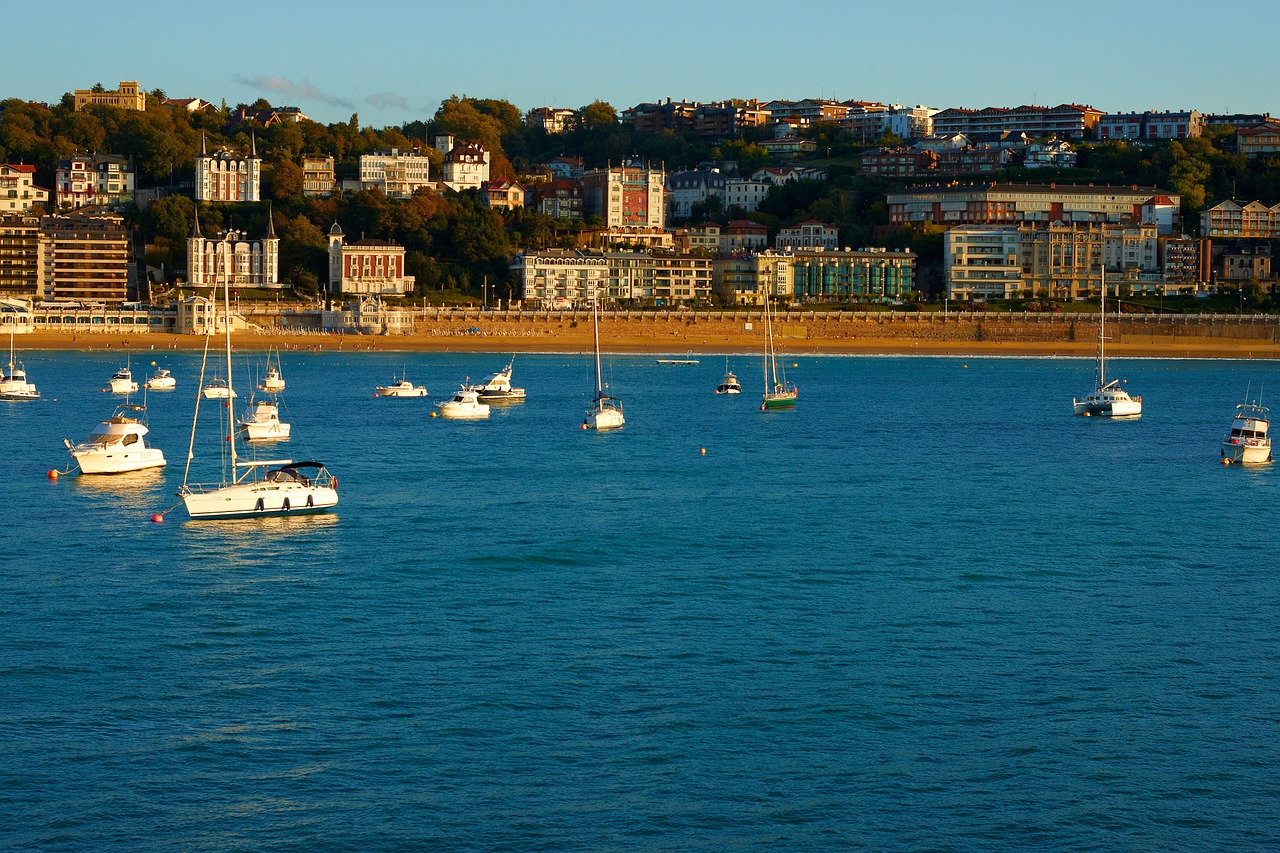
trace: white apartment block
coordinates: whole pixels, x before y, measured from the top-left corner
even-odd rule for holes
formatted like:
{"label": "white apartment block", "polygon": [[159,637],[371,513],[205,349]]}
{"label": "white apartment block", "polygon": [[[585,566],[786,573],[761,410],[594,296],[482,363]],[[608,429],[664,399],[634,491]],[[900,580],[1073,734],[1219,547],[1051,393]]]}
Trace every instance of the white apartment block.
{"label": "white apartment block", "polygon": [[50,195],[49,190],[34,185],[35,166],[20,164],[0,164],[0,213],[26,213],[36,204],[47,205]]}
{"label": "white apartment block", "polygon": [[201,149],[195,161],[195,196],[197,201],[222,202],[257,202],[261,200],[260,192],[262,159],[256,155],[256,139],[252,139],[249,155],[241,157],[224,148],[212,155],[208,154],[206,140],[202,135]]}
{"label": "white apartment block", "polygon": [[1023,291],[1022,270],[1019,258],[1021,237],[1017,227],[999,226],[970,226],[950,229],[945,236],[944,265],[948,298],[966,300],[975,298],[1011,298]]}
{"label": "white apartment block", "polygon": [[547,250],[518,254],[510,266],[517,283],[515,291],[526,301],[545,308],[569,308],[589,302],[599,293],[603,294],[609,275],[608,265],[603,255],[566,250]]}
{"label": "white apartment block", "polygon": [[73,209],[91,205],[102,206],[114,206],[128,203],[132,200],[135,186],[134,172],[127,158],[115,155],[83,154],[59,162],[56,173],[55,189],[57,206],[61,209],[65,206]]}
{"label": "white apartment block", "polygon": [[365,190],[378,189],[390,198],[409,198],[418,188],[431,187],[429,158],[417,149],[411,152],[403,152],[394,148],[389,151],[361,155],[359,159],[359,178],[361,188]]}
{"label": "white apartment block", "polygon": [[834,225],[813,220],[809,220],[789,228],[781,229],[775,239],[775,248],[780,250],[791,249],[807,249],[814,248],[834,251],[838,245],[838,228]]}
{"label": "white apartment block", "polygon": [[734,178],[725,180],[724,193],[724,201],[726,210],[736,207],[746,212],[755,212],[768,195],[774,184],[770,181],[759,181],[751,179]]}

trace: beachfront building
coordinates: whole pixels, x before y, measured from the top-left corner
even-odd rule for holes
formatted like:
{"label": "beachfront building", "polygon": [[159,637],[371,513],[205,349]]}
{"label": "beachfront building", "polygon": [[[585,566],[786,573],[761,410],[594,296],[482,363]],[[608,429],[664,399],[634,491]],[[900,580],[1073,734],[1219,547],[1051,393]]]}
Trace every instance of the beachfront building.
{"label": "beachfront building", "polygon": [[135,185],[134,171],[128,158],[107,154],[81,154],[58,162],[55,182],[56,204],[59,209],[74,209],[86,206],[116,207],[132,202]]}
{"label": "beachfront building", "polygon": [[107,106],[138,111],[146,111],[146,96],[137,81],[121,81],[117,90],[104,90],[100,86],[85,90],[74,90],[74,110],[79,111],[90,105]]}
{"label": "beachfront building", "polygon": [[200,151],[195,160],[195,197],[197,201],[222,202],[257,202],[261,200],[260,192],[262,160],[256,154],[256,140],[252,136],[249,154],[242,156],[224,148],[212,154],[208,153],[206,137],[202,135]]}
{"label": "beachfront building", "polygon": [[1243,202],[1230,199],[1219,203],[1201,213],[1201,235],[1207,237],[1237,239],[1280,239],[1280,203],[1268,205],[1260,201]]}
{"label": "beachfront building", "polygon": [[989,134],[1007,131],[1025,133],[1031,137],[1055,137],[1067,139],[1079,139],[1091,135],[1103,115],[1102,111],[1086,105],[1062,104],[1055,107],[1024,105],[1012,108],[988,107],[983,109],[951,108],[939,111],[932,116],[934,134]]}
{"label": "beachfront building", "polygon": [[42,247],[40,237],[40,216],[33,214],[0,214],[0,296],[34,298],[39,294],[39,283],[42,264]]}
{"label": "beachfront building", "polygon": [[24,213],[30,211],[37,204],[44,206],[48,203],[50,195],[49,190],[34,185],[35,167],[31,165],[19,164],[0,164],[0,214]]}
{"label": "beachfront building", "polygon": [[1195,138],[1203,133],[1205,126],[1205,116],[1197,110],[1149,112],[1108,113],[1101,116],[1097,125],[1097,137],[1101,140],[1122,139],[1131,140],[1174,139]]}
{"label": "beachfront building", "polygon": [[888,193],[887,200],[890,223],[894,225],[919,225],[928,224],[950,227],[962,225],[1016,225],[1024,223],[1076,222],[1095,223],[1141,220],[1143,206],[1153,198],[1159,196],[1167,200],[1170,214],[1168,229],[1178,229],[1177,211],[1180,207],[1180,196],[1165,189],[1136,186],[1120,187],[1065,184],[987,184],[916,187]]}
{"label": "beachfront building", "polygon": [[335,161],[333,155],[312,155],[302,157],[303,187],[303,195],[314,197],[327,197],[332,194],[336,186]]}
{"label": "beachfront building", "polygon": [[278,253],[279,245],[270,215],[268,217],[266,233],[262,238],[251,238],[243,231],[231,230],[214,237],[205,238],[201,232],[197,213],[191,233],[187,239],[187,270],[189,284],[199,287],[212,287],[227,284],[236,287],[280,289]]}
{"label": "beachfront building", "polygon": [[359,159],[359,180],[361,190],[379,190],[389,198],[407,199],[418,189],[433,186],[430,180],[430,162],[428,156],[416,149],[407,153],[393,147],[391,150],[362,155]]}
{"label": "beachfront building", "polygon": [[404,273],[405,248],[383,240],[369,239],[347,242],[341,228],[335,222],[329,233],[329,290],[333,293],[388,296],[403,296],[414,288],[415,278]]}
{"label": "beachfront building", "polygon": [[585,172],[581,179],[584,215],[600,217],[609,229],[665,229],[665,207],[664,200],[665,172],[632,160],[620,166]]}
{"label": "beachfront building", "polygon": [[130,235],[121,216],[111,213],[83,209],[72,214],[42,217],[40,221],[40,268],[38,295],[41,299],[57,300],[94,301],[112,304],[127,301],[133,280],[133,267],[131,261]]}
{"label": "beachfront building", "polygon": [[1196,293],[1204,288],[1211,279],[1211,241],[1203,237],[1169,236],[1160,238],[1161,266],[1166,294]]}
{"label": "beachfront building", "polygon": [[795,303],[821,303],[863,301],[898,301],[914,292],[916,256],[912,253],[872,248],[857,250],[843,249],[835,251],[804,249],[789,251],[770,250],[716,259],[714,267],[714,289],[726,305],[762,305],[765,295],[783,298]]}
{"label": "beachfront building", "polygon": [[518,253],[509,267],[515,280],[514,292],[531,307],[546,309],[567,309],[587,303],[598,293],[602,294],[609,275],[607,263],[602,253],[559,249]]}
{"label": "beachfront building", "polygon": [[945,236],[944,265],[948,298],[961,300],[997,298],[1006,299],[1023,294],[1022,270],[1019,255],[1021,237],[1017,228],[1008,226],[963,226],[948,230]]}

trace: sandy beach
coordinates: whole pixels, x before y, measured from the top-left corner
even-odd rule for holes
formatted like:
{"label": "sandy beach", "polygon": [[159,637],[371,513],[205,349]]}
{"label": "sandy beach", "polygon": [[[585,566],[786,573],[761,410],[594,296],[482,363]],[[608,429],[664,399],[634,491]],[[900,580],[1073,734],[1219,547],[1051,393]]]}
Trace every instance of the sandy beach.
{"label": "sandy beach", "polygon": [[[900,324],[893,328],[822,322],[802,324],[784,322],[774,332],[781,353],[800,355],[824,354],[915,355],[1091,356],[1096,352],[1096,338],[1085,329],[1070,340],[1066,326],[1034,330],[1040,339],[1026,340],[1026,330],[1005,331],[1000,324],[967,324]],[[233,347],[251,350],[377,352],[589,352],[592,348],[591,323],[567,319],[532,322],[456,320],[421,323],[413,335],[366,335],[246,331],[233,334]],[[740,353],[760,350],[762,341],[758,322],[752,332],[733,322],[638,321],[606,317],[601,320],[602,350],[617,353]],[[1107,353],[1120,357],[1214,358],[1280,359],[1280,349],[1269,326],[1245,331],[1254,337],[1230,337],[1176,333],[1154,334],[1110,333]],[[142,351],[203,348],[206,341],[202,336],[161,333],[74,333],[39,331],[17,336],[19,350]]]}

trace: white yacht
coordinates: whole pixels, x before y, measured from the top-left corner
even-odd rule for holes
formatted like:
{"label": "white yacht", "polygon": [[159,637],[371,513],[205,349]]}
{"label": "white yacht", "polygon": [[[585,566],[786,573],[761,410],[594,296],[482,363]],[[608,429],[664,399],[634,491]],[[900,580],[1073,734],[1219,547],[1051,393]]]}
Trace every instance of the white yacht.
{"label": "white yacht", "polygon": [[728,370],[728,365],[726,361],[726,372],[722,378],[720,383],[715,390],[715,394],[719,395],[728,394],[742,394],[742,389],[741,384],[736,376],[733,372]]}
{"label": "white yacht", "polygon": [[420,385],[416,386],[402,374],[398,380],[393,376],[393,381],[385,386],[376,386],[377,397],[425,397],[429,394],[426,387]]}
{"label": "white yacht", "polygon": [[109,380],[109,390],[113,393],[132,393],[138,391],[139,387],[137,382],[132,377],[130,366],[126,365],[125,367],[119,369]]}
{"label": "white yacht", "polygon": [[160,449],[148,446],[145,440],[148,430],[142,416],[145,411],[145,405],[126,404],[117,408],[111,417],[99,423],[84,442],[73,444],[64,438],[64,444],[82,472],[86,474],[116,474],[166,466],[166,461]]}
{"label": "white yacht", "polygon": [[281,372],[278,354],[275,355],[275,364],[272,365],[271,355],[268,356],[267,369],[258,385],[258,390],[270,393],[278,393],[284,390],[286,385]]}
{"label": "white yacht", "polygon": [[593,297],[592,304],[593,312],[595,379],[595,392],[584,418],[581,429],[593,429],[600,431],[620,428],[626,424],[621,400],[606,393],[602,380],[597,300]]}
{"label": "white yacht", "polygon": [[1115,379],[1107,382],[1105,372],[1105,305],[1106,287],[1104,270],[1102,274],[1099,327],[1098,353],[1094,389],[1082,399],[1073,399],[1073,410],[1075,415],[1111,417],[1118,419],[1132,419],[1140,417],[1142,412],[1142,400],[1140,396],[1131,396],[1122,386],[1122,381]]}
{"label": "white yacht", "polygon": [[202,390],[202,394],[205,399],[232,399],[238,396],[225,380],[219,378],[215,378],[203,386]]}
{"label": "white yacht", "polygon": [[146,388],[152,390],[173,390],[176,386],[176,381],[169,370],[160,368],[144,383]]}
{"label": "white yacht", "polygon": [[1221,452],[1223,464],[1240,463],[1268,463],[1272,461],[1271,442],[1269,434],[1269,409],[1255,402],[1246,402],[1237,406],[1229,434],[1224,437]]}
{"label": "white yacht", "polygon": [[13,331],[11,329],[11,340],[10,357],[7,371],[0,372],[0,400],[11,401],[23,401],[39,399],[40,395],[35,385],[28,381],[25,369],[22,363],[15,360]]}
{"label": "white yacht", "polygon": [[442,417],[456,419],[478,419],[490,417],[490,406],[479,401],[479,389],[475,386],[463,384],[450,400],[435,403]]}
{"label": "white yacht", "polygon": [[251,402],[249,409],[239,421],[240,431],[245,434],[247,439],[256,441],[287,440],[290,436],[291,424],[280,421],[278,405],[274,402],[260,401],[255,403]]}
{"label": "white yacht", "polygon": [[514,355],[511,360],[503,370],[494,374],[478,387],[480,401],[491,404],[500,404],[524,402],[526,398],[525,389],[511,386],[511,382],[514,359]]}

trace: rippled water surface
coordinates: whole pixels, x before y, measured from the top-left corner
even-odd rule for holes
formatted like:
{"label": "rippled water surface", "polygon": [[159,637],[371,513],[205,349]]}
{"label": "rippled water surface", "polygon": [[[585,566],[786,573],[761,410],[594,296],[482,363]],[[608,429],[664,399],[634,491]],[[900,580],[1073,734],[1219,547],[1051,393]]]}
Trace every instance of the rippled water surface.
{"label": "rippled water surface", "polygon": [[[1280,606],[1273,469],[1218,466],[1218,445],[1248,385],[1280,388],[1277,366],[1252,362],[1119,360],[1113,366],[1145,400],[1146,416],[1131,423],[1071,417],[1070,399],[1090,386],[1092,365],[1080,359],[788,358],[802,395],[795,411],[759,413],[759,358],[731,357],[748,393],[736,398],[712,396],[726,360],[708,355],[698,366],[657,365],[651,355],[607,360],[629,423],[613,435],[578,430],[591,379],[585,356],[518,356],[514,366],[530,400],[475,424],[429,419],[430,400],[375,400],[372,389],[403,369],[440,399],[468,375],[476,379],[503,366],[505,355],[285,353],[285,411],[297,440],[263,454],[323,459],[341,478],[336,514],[250,522],[189,523],[179,507],[160,525],[147,518],[174,505],[187,445],[199,356],[165,352],[134,360],[135,373],[171,367],[180,389],[149,397],[152,438],[171,460],[165,472],[109,478],[45,476],[113,405],[101,388],[119,361],[102,353],[28,353],[27,367],[45,399],[0,407],[8,472],[0,622],[0,848],[45,850],[828,849],[1256,850],[1280,847]],[[205,430],[194,465],[203,468],[218,439]]]}

